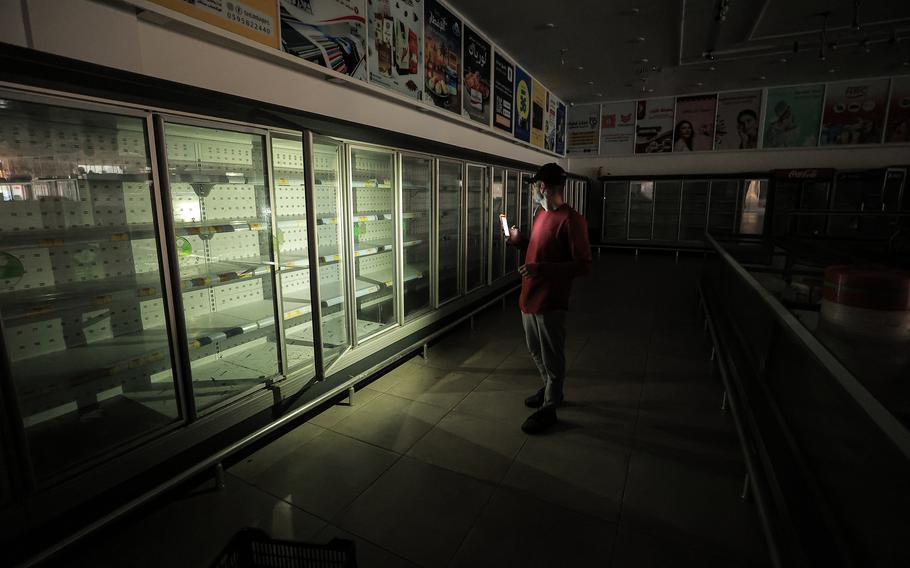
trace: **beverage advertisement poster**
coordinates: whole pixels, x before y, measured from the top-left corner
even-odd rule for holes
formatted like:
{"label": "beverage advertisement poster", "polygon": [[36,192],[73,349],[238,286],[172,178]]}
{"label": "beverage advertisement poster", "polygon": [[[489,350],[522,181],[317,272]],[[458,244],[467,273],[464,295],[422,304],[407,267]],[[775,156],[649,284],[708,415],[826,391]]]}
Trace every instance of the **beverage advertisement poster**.
{"label": "beverage advertisement poster", "polygon": [[188,2],[184,0],[151,0],[154,3],[179,12],[225,30],[276,49],[280,47],[278,25],[278,10],[275,0],[207,0],[203,2]]}
{"label": "beverage advertisement poster", "polygon": [[558,105],[558,99],[551,93],[547,91],[547,100],[544,131],[544,149],[551,151],[555,151],[556,137],[556,116]]}
{"label": "beverage advertisement poster", "polygon": [[556,137],[555,152],[561,155],[565,155],[566,147],[566,123],[567,109],[565,104],[561,100],[558,104],[556,116]]}
{"label": "beverage advertisement poster", "polygon": [[281,44],[284,51],[306,60],[361,80],[367,80],[366,20],[362,3],[351,0],[326,0],[315,2],[304,0],[280,0],[281,30]]}
{"label": "beverage advertisement poster", "polygon": [[671,98],[639,100],[636,107],[636,122],[635,153],[664,153],[671,152],[673,147],[674,113],[675,99]]}
{"label": "beverage advertisement poster", "polygon": [[605,103],[600,106],[600,138],[599,153],[607,155],[626,155],[634,153],[634,146],[637,102],[633,101]]}
{"label": "beverage advertisement poster", "polygon": [[515,68],[504,56],[496,52],[494,56],[494,75],[493,104],[494,126],[511,134],[513,128],[514,94]]}
{"label": "beverage advertisement poster", "polygon": [[714,140],[714,149],[719,150],[752,149],[757,148],[758,143],[762,94],[760,90],[719,94],[718,98]]}
{"label": "beverage advertisement poster", "polygon": [[825,87],[823,84],[768,89],[764,125],[763,148],[809,147],[817,145]]}
{"label": "beverage advertisement poster", "polygon": [[368,35],[369,73],[370,81],[420,100],[423,92],[423,17],[424,13],[423,0],[367,0],[368,16]]}
{"label": "beverage advertisement poster", "polygon": [[892,82],[890,102],[885,139],[885,143],[910,143],[910,76],[895,77]]}
{"label": "beverage advertisement poster", "polygon": [[436,0],[426,0],[424,21],[425,39],[425,81],[424,90],[428,97],[436,106],[461,114],[461,72],[462,22]]}
{"label": "beverage advertisement poster", "polygon": [[464,25],[464,46],[463,61],[464,71],[463,82],[464,86],[463,105],[463,111],[473,120],[489,125],[491,116],[490,90],[490,82],[492,62],[492,46],[469,27]]}
{"label": "beverage advertisement poster", "polygon": [[545,119],[547,112],[547,92],[543,85],[536,80],[532,79],[531,96],[531,130],[530,141],[532,145],[540,148],[544,148],[544,141],[545,135],[544,131],[545,125]]}
{"label": "beverage advertisement poster", "polygon": [[526,142],[530,142],[531,128],[531,78],[525,71],[516,65],[515,70],[516,77],[515,84],[515,115],[514,134],[515,138]]}
{"label": "beverage advertisement poster", "polygon": [[596,105],[577,105],[569,108],[566,129],[567,154],[596,154],[598,150],[598,124],[600,116],[600,107]]}
{"label": "beverage advertisement poster", "polygon": [[884,130],[890,80],[886,79],[841,82],[828,84],[826,92],[820,145],[841,145],[881,143]]}
{"label": "beverage advertisement poster", "polygon": [[673,152],[698,151],[707,151],[713,149],[714,141],[714,125],[717,101],[717,94],[679,97],[676,100],[676,107],[673,143]]}

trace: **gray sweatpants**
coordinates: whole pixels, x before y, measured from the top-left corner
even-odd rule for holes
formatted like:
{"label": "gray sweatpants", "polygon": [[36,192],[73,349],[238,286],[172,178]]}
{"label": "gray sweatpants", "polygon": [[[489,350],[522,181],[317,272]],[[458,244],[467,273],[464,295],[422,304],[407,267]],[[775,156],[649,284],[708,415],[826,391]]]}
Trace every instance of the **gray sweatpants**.
{"label": "gray sweatpants", "polygon": [[563,400],[563,387],[565,375],[565,354],[564,350],[566,333],[565,328],[566,311],[555,310],[536,314],[530,314],[522,313],[522,321],[525,333],[527,347],[538,369],[544,384],[544,406],[556,405]]}

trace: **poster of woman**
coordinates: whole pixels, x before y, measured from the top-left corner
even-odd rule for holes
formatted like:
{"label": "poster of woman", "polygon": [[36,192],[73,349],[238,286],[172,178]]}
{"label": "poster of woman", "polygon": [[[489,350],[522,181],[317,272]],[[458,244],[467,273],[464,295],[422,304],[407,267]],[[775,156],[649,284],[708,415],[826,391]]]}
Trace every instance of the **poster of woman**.
{"label": "poster of woman", "polygon": [[760,90],[752,91],[726,93],[720,94],[718,98],[714,138],[715,142],[714,149],[718,150],[757,149],[759,136],[761,103],[762,95]]}
{"label": "poster of woman", "polygon": [[674,113],[675,100],[672,98],[639,100],[637,104],[637,118],[635,130],[635,153],[660,153],[671,152],[673,147]]}
{"label": "poster of woman", "polygon": [[704,95],[680,97],[676,98],[676,109],[673,142],[673,152],[696,151],[704,151],[713,149],[714,135],[714,125],[717,97],[714,93],[710,95]]}
{"label": "poster of woman", "polygon": [[806,147],[816,146],[818,142],[818,132],[821,120],[821,112],[825,86],[820,84],[768,89],[765,118],[763,148]]}
{"label": "poster of woman", "polygon": [[821,145],[844,145],[881,143],[883,135],[889,85],[889,78],[867,81],[852,81],[828,84],[826,93],[821,138]]}
{"label": "poster of woman", "polygon": [[888,114],[888,122],[885,137],[885,143],[910,143],[910,76],[895,77],[892,81],[890,104]]}

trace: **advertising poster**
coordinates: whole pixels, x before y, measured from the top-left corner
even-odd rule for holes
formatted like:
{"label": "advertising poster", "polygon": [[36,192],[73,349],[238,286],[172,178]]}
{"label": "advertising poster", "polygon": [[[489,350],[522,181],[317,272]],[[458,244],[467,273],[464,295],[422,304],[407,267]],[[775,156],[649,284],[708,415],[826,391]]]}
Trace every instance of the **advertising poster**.
{"label": "advertising poster", "polygon": [[577,105],[569,109],[567,124],[567,154],[596,154],[598,150],[598,135],[599,105]]}
{"label": "advertising poster", "polygon": [[636,122],[635,153],[664,153],[671,152],[673,147],[674,113],[675,99],[671,98],[643,100],[637,101]]}
{"label": "advertising poster", "polygon": [[302,0],[280,0],[281,32],[282,49],[290,54],[361,80],[367,80],[366,47],[366,19],[362,11],[362,3],[351,0],[325,0],[317,2]]}
{"label": "advertising poster", "polygon": [[515,86],[515,115],[514,134],[515,138],[526,142],[530,142],[531,128],[531,78],[526,72],[516,65],[515,68],[516,75]]}
{"label": "advertising poster", "polygon": [[461,70],[462,22],[436,0],[426,0],[424,21],[425,39],[425,80],[424,91],[437,107],[443,108],[461,114]]}
{"label": "advertising poster", "polygon": [[494,56],[494,83],[493,104],[494,126],[511,134],[513,128],[514,88],[515,73],[514,66],[498,52]]}
{"label": "advertising poster", "polygon": [[761,100],[761,90],[719,94],[718,96],[714,143],[714,149],[719,150],[752,149],[757,148],[760,124]]}
{"label": "advertising poster", "polygon": [[276,49],[280,47],[278,25],[278,10],[275,0],[206,0],[202,2],[188,2],[184,0],[152,0],[152,2],[249,39]]}
{"label": "advertising poster", "polygon": [[633,154],[634,150],[636,115],[636,102],[632,101],[603,103],[600,108],[600,142],[599,153],[607,155],[624,155]]}
{"label": "advertising poster", "polygon": [[679,97],[676,100],[676,107],[673,143],[673,152],[698,151],[712,150],[714,143],[714,127],[717,99],[717,94]]}
{"label": "advertising poster", "polygon": [[885,139],[885,143],[910,143],[910,76],[895,77],[892,82],[890,102]]}
{"label": "advertising poster", "polygon": [[823,84],[768,89],[767,97],[762,148],[805,147],[817,146],[818,132],[821,120],[821,112],[825,88]]}
{"label": "advertising poster", "polygon": [[881,143],[884,130],[890,80],[885,79],[831,83],[827,86],[822,124],[821,145],[840,145]]}
{"label": "advertising poster", "polygon": [[531,96],[531,126],[530,143],[539,148],[544,148],[544,143],[545,135],[544,130],[547,111],[547,92],[543,85],[536,80],[532,79]]}
{"label": "advertising poster", "polygon": [[370,81],[417,99],[422,99],[423,69],[423,0],[367,0],[368,14],[369,77]]}
{"label": "advertising poster", "polygon": [[490,82],[492,62],[492,52],[491,45],[474,32],[470,27],[464,26],[464,52],[463,56],[464,66],[463,85],[464,83],[463,111],[473,120],[489,125],[491,115]]}
{"label": "advertising poster", "polygon": [[567,109],[565,104],[561,100],[558,104],[556,116],[556,137],[555,152],[561,155],[565,155],[566,147],[566,113]]}
{"label": "advertising poster", "polygon": [[556,116],[558,105],[558,99],[551,93],[547,91],[547,101],[544,131],[544,146],[546,150],[555,151],[556,137]]}

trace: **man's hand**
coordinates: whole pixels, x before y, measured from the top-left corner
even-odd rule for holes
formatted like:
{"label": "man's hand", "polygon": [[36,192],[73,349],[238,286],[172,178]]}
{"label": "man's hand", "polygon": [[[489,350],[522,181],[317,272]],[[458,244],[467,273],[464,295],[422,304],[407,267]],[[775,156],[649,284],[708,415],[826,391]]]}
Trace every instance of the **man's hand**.
{"label": "man's hand", "polygon": [[520,266],[518,270],[522,277],[536,277],[539,273],[539,268],[538,264],[534,263],[529,263]]}
{"label": "man's hand", "polygon": [[510,235],[508,239],[507,243],[511,245],[515,245],[519,239],[520,234],[518,228],[514,225],[509,229]]}

